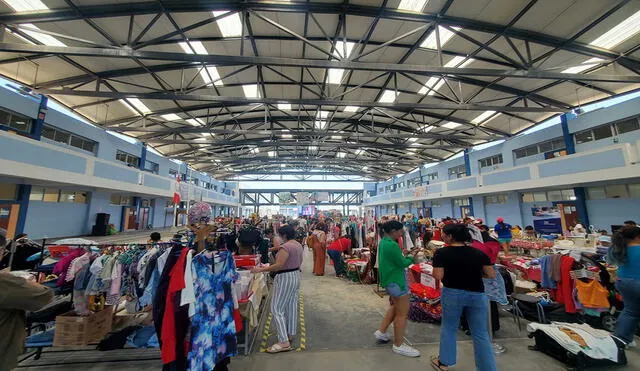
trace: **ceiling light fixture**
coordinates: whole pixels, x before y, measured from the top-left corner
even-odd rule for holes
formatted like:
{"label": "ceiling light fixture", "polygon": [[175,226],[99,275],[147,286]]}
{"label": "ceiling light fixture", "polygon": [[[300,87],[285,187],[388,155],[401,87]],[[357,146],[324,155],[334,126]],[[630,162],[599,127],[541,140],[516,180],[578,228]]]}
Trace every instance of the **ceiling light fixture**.
{"label": "ceiling light fixture", "polygon": [[179,46],[182,48],[185,53],[190,54],[194,54],[195,50],[195,54],[204,55],[208,54],[208,53],[201,41],[189,41],[187,42],[179,42]]}
{"label": "ceiling light fixture", "polygon": [[326,126],[327,122],[323,120],[315,120],[314,123],[314,127],[318,129],[324,129]]}
{"label": "ceiling light fixture", "polygon": [[293,138],[293,135],[289,134],[282,134],[281,137],[284,138],[289,139]]}
{"label": "ceiling light fixture", "polygon": [[286,110],[291,111],[292,109],[292,105],[287,103],[283,103],[281,104],[277,104],[277,108],[280,110]]}
{"label": "ceiling light fixture", "polygon": [[331,139],[337,140],[341,140],[342,138],[342,136],[338,135],[333,135],[332,134]]}
{"label": "ceiling light fixture", "polygon": [[398,9],[400,10],[404,10],[416,12],[422,12],[425,6],[428,2],[428,0],[401,0],[399,6],[398,4]]}
{"label": "ceiling light fixture", "polygon": [[214,17],[218,17],[227,14],[229,14],[217,20],[217,24],[223,37],[237,37],[242,36],[243,25],[238,12],[234,12],[226,11],[213,11],[212,13]]}
{"label": "ceiling light fixture", "polygon": [[390,103],[394,102],[399,94],[400,93],[397,93],[393,90],[385,89],[383,92],[382,96],[379,98],[378,102],[381,103]]}
{"label": "ceiling light fixture", "polygon": [[345,106],[343,110],[343,112],[357,112],[360,108],[361,107],[353,106]]}
{"label": "ceiling light fixture", "polygon": [[225,86],[222,80],[216,67],[214,66],[208,66],[205,68],[200,68],[200,75],[201,77],[207,85],[207,86],[211,86],[212,82],[216,86]]}
{"label": "ceiling light fixture", "polygon": [[620,23],[588,44],[605,49],[610,49],[630,38],[640,31],[640,11],[638,11]]}
{"label": "ceiling light fixture", "polygon": [[314,151],[317,151],[318,149],[318,147],[316,146],[310,146],[309,145],[308,150],[312,152]]}
{"label": "ceiling light fixture", "polygon": [[351,54],[356,44],[352,42],[345,42],[341,40],[340,40],[335,43],[335,47],[333,52],[333,56],[339,59],[348,59]]}
{"label": "ceiling light fixture", "polygon": [[336,155],[336,157],[341,158],[345,158],[347,155],[347,153],[343,152],[337,152]]}
{"label": "ceiling light fixture", "polygon": [[275,151],[268,151],[267,153],[269,157],[277,157],[277,152]]}
{"label": "ceiling light fixture", "polygon": [[[430,49],[436,50],[438,46],[437,39],[436,30],[433,30],[424,41],[420,46],[421,48]],[[442,48],[455,34],[455,33],[446,28],[442,26],[438,26],[439,35],[440,41],[440,47]],[[461,30],[461,27],[450,27],[456,31]]]}

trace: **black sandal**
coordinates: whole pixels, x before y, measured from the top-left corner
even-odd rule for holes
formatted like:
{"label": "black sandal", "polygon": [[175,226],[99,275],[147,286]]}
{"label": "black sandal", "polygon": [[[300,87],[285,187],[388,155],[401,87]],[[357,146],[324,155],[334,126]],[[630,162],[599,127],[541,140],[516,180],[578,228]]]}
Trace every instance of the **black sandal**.
{"label": "black sandal", "polygon": [[440,371],[447,371],[449,370],[447,365],[443,364],[439,359],[439,358],[440,357],[435,355],[431,357],[431,364],[434,369]]}

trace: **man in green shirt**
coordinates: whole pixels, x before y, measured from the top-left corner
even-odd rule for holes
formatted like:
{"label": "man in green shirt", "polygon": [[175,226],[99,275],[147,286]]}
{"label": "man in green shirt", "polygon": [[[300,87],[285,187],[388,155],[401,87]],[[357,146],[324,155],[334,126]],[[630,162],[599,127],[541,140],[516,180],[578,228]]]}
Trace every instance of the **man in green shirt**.
{"label": "man in green shirt", "polygon": [[400,247],[396,241],[403,236],[403,226],[400,222],[394,220],[386,222],[383,226],[384,236],[379,245],[378,250],[380,285],[386,289],[391,298],[391,305],[386,314],[379,329],[374,334],[377,340],[381,342],[388,342],[390,338],[386,331],[392,322],[394,326],[394,340],[393,351],[398,354],[410,357],[419,357],[421,353],[403,342],[409,308],[409,293],[405,270],[409,266],[414,263],[414,257],[404,256]]}

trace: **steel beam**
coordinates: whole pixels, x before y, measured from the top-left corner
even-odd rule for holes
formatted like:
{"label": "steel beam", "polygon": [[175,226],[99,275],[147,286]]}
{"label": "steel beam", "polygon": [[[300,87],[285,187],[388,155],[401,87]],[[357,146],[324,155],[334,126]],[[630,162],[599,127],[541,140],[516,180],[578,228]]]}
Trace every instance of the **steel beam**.
{"label": "steel beam", "polygon": [[442,14],[406,12],[390,8],[380,9],[374,6],[336,3],[312,2],[297,3],[291,2],[284,3],[256,1],[234,2],[204,2],[200,0],[166,0],[161,3],[155,2],[123,3],[99,5],[77,6],[82,15],[69,8],[20,13],[7,13],[0,15],[0,24],[51,22],[57,22],[90,18],[118,17],[142,14],[156,14],[164,11],[173,12],[206,12],[214,10],[250,11],[257,11],[303,13],[309,12],[331,14],[342,14],[375,18],[376,17],[415,22],[436,22],[444,25],[461,27],[470,30],[504,35],[509,37],[591,56],[611,59],[620,58],[621,62],[639,68],[640,61],[614,52],[589,45],[542,33],[503,25],[466,18],[455,17]]}
{"label": "steel beam", "polygon": [[[293,105],[316,105],[342,107],[350,106],[367,107],[380,107],[402,112],[413,111],[417,109],[436,110],[463,110],[482,111],[489,110],[507,112],[552,113],[563,112],[557,108],[535,107],[495,106],[482,104],[438,102],[434,98],[432,103],[408,103],[394,102],[388,103],[365,101],[339,100],[329,99],[300,99],[266,98],[227,97],[211,95],[156,92],[120,92],[106,91],[72,90],[68,88],[61,89],[38,89],[37,93],[49,95],[77,96],[110,99],[119,99],[132,98],[158,100],[172,100],[206,102],[218,103],[222,105],[235,104],[249,105],[261,103],[275,105],[282,103],[289,103]],[[637,80],[640,82],[640,75]]]}
{"label": "steel beam", "polygon": [[428,76],[439,75],[486,76],[512,78],[548,79],[556,80],[561,79],[585,81],[640,83],[640,76],[634,75],[568,74],[531,69],[527,70],[510,70],[471,68],[454,68],[433,66],[369,62],[357,62],[345,60],[330,60],[272,57],[239,56],[219,55],[213,54],[207,55],[133,50],[125,48],[121,49],[74,47],[63,47],[39,45],[4,43],[0,43],[0,50],[5,52],[47,54],[57,55],[138,59],[178,61],[188,61],[223,66],[246,65],[300,67],[329,69],[333,68],[355,70],[394,72],[402,72]]}

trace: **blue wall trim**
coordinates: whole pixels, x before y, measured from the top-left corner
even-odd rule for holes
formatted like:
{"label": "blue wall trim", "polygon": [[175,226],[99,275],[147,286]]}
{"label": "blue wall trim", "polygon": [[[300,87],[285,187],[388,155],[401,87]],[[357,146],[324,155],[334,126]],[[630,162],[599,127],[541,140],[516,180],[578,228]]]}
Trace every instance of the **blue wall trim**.
{"label": "blue wall trim", "polygon": [[30,143],[4,136],[0,138],[0,157],[4,159],[43,167],[83,174],[85,172],[86,162],[85,158],[43,147],[37,142]]}
{"label": "blue wall trim", "polygon": [[567,157],[563,157],[557,160],[550,160],[550,162],[538,165],[540,177],[547,177],[563,175],[575,173],[599,170],[625,166],[625,162],[624,155],[621,149],[614,149],[606,151],[585,155],[577,158]]}
{"label": "blue wall trim", "polygon": [[144,185],[150,187],[162,189],[170,189],[170,181],[165,179],[161,179],[157,177],[148,175],[149,174],[145,174],[144,181]]}
{"label": "blue wall trim", "polygon": [[34,121],[34,126],[32,130],[32,138],[40,141],[44,123],[46,118],[48,98],[44,95],[41,95],[37,118]]}
{"label": "blue wall trim", "polygon": [[573,138],[569,130],[568,123],[568,118],[566,113],[560,116],[562,132],[563,134],[563,138],[568,155],[575,154],[575,146]]}
{"label": "blue wall trim", "polygon": [[16,235],[24,232],[26,222],[29,203],[29,199],[31,190],[31,185],[21,184],[18,187],[18,195],[17,199],[19,206],[18,220],[15,233]]}
{"label": "blue wall trim", "polygon": [[111,165],[106,163],[96,161],[94,169],[94,176],[126,182],[134,184],[138,182],[138,175],[137,171],[125,169],[120,166]]}
{"label": "blue wall trim", "polygon": [[447,186],[448,191],[452,191],[465,189],[474,188],[477,186],[476,178],[475,177],[473,178],[465,178],[458,180],[449,182]]}
{"label": "blue wall trim", "polygon": [[486,175],[483,176],[483,185],[493,185],[519,181],[530,180],[530,171],[528,167],[523,167],[525,168],[521,168],[507,171],[503,171]]}

